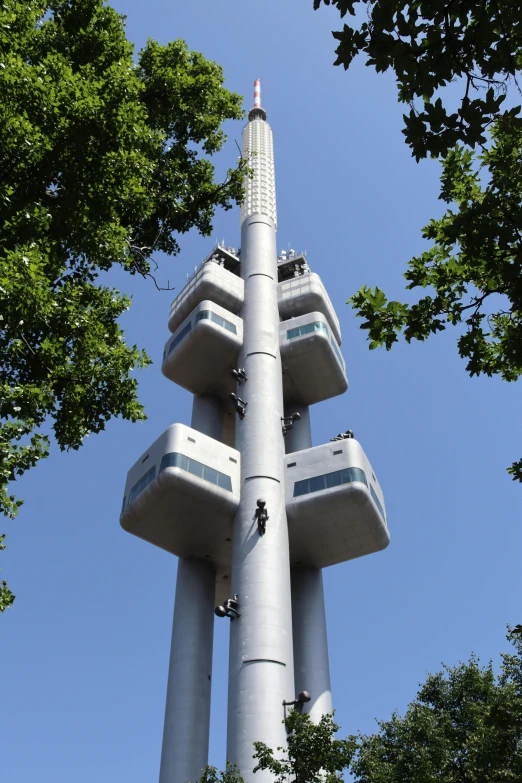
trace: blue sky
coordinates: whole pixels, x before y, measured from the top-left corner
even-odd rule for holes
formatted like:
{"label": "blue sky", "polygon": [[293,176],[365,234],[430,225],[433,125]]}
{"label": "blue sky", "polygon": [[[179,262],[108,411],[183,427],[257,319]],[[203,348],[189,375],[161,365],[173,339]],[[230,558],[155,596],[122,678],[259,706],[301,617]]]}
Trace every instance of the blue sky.
{"label": "blue sky", "polygon": [[[455,329],[438,335],[427,343],[370,352],[347,298],[363,284],[377,284],[393,297],[402,296],[406,260],[424,248],[419,229],[443,209],[438,197],[438,163],[415,164],[403,142],[401,114],[392,77],[377,75],[359,62],[347,73],[333,65],[335,43],[330,31],[342,24],[333,9],[312,10],[312,0],[235,0],[178,2],[118,0],[116,8],[127,17],[127,35],[139,48],[149,36],[165,43],[178,37],[224,66],[227,88],[245,94],[246,109],[251,105],[253,79],[262,78],[263,102],[274,131],[280,248],[306,249],[311,267],[322,276],[340,318],[350,386],[347,394],[312,408],[314,445],[322,443],[341,430],[353,429],[373,464],[385,494],[392,541],[387,551],[328,569],[325,583],[334,704],[344,733],[373,732],[376,720],[404,710],[427,671],[468,658],[472,649],[486,661],[506,648],[504,624],[522,622],[520,561],[522,488],[508,477],[504,467],[521,456],[520,387],[492,379],[469,379],[457,354]],[[9,541],[0,564],[18,598],[13,609],[0,618],[2,779],[6,783],[139,783],[155,780],[158,774],[177,559],[121,531],[118,520],[127,468],[171,422],[190,422],[191,396],[161,377],[159,363],[165,339],[171,293],[158,293],[153,285],[119,274],[115,284],[133,296],[133,305],[123,321],[129,340],[145,347],[156,363],[140,374],[140,395],[149,417],[145,423],[112,422],[105,433],[88,439],[79,453],[54,454],[20,482],[17,490],[26,501],[16,521],[2,524]],[[228,623],[216,620],[210,762],[224,766]],[[162,262],[161,273],[178,291],[213,243],[191,234],[181,238],[181,255]],[[217,215],[213,236],[238,246],[238,209]],[[229,143],[215,161],[220,175],[235,161],[242,122],[228,125]]]}

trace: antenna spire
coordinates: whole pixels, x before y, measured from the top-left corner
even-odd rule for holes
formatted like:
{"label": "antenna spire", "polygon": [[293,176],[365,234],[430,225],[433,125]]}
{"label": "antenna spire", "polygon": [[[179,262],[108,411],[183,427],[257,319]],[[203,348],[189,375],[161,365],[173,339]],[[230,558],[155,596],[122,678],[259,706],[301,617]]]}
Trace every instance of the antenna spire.
{"label": "antenna spire", "polygon": [[261,83],[260,79],[256,79],[254,83],[254,108],[261,108]]}
{"label": "antenna spire", "polygon": [[261,80],[257,78],[254,82],[254,104],[253,108],[249,112],[248,117],[249,121],[253,120],[258,119],[266,120],[266,111],[262,108],[261,103]]}

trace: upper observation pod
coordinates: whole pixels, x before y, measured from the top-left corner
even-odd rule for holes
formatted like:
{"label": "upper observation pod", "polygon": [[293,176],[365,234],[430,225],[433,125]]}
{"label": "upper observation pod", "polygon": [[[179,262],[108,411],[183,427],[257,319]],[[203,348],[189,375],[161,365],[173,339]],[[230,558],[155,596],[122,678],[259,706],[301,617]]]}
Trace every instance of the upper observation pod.
{"label": "upper observation pod", "polygon": [[273,142],[273,137],[271,127],[266,121],[266,111],[261,107],[260,80],[256,80],[254,84],[254,106],[248,113],[249,123],[243,128],[242,141],[242,156],[248,161],[248,165],[253,171],[253,177],[246,176],[244,181],[245,197],[240,212],[240,225],[249,217],[256,214],[268,216],[277,226]]}
{"label": "upper observation pod", "polygon": [[338,345],[341,345],[341,334],[339,321],[327,292],[319,276],[311,271],[306,258],[306,254],[302,252],[296,254],[294,250],[282,251],[278,258],[278,306],[281,319],[285,320],[314,311],[320,311],[326,318]]}
{"label": "upper observation pod", "polygon": [[175,332],[178,327],[194,308],[204,300],[210,300],[234,314],[239,313],[244,300],[244,282],[240,276],[240,264],[236,249],[217,244],[196,270],[171,305],[168,325],[171,332]]}

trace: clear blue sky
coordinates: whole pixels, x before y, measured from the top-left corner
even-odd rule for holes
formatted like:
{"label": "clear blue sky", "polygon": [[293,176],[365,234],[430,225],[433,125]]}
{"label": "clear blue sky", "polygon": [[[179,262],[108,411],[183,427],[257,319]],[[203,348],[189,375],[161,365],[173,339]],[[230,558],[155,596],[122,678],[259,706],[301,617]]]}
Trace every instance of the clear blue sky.
{"label": "clear blue sky", "polygon": [[[395,708],[402,712],[427,672],[467,658],[473,649],[486,661],[506,648],[504,624],[521,622],[521,486],[511,481],[504,468],[522,455],[520,387],[492,379],[469,379],[457,354],[455,329],[425,343],[371,352],[346,299],[363,284],[377,284],[393,297],[402,296],[404,263],[423,248],[419,228],[440,212],[437,163],[415,164],[403,142],[401,116],[392,77],[378,75],[359,63],[347,73],[332,66],[335,43],[329,32],[341,23],[333,9],[312,10],[312,0],[193,0],[185,2],[118,0],[115,7],[127,16],[128,36],[139,48],[149,35],[163,43],[178,37],[224,66],[228,87],[245,95],[246,108],[251,104],[253,79],[262,78],[263,100],[274,131],[280,248],[307,249],[310,266],[322,276],[339,315],[350,384],[348,394],[312,408],[314,444],[322,443],[341,430],[352,428],[370,457],[385,493],[392,543],[387,551],[328,569],[325,580],[334,704],[344,733],[374,730],[376,718],[388,718]],[[133,306],[123,321],[129,338],[146,348],[156,363],[140,374],[140,395],[150,418],[143,424],[112,422],[105,433],[88,439],[80,453],[55,454],[19,483],[18,492],[27,500],[16,522],[3,523],[9,545],[0,562],[18,601],[0,620],[2,750],[0,774],[3,783],[151,783],[158,773],[177,559],[121,531],[118,520],[126,472],[138,455],[172,422],[190,422],[191,396],[161,377],[159,366],[172,294],[158,293],[151,284],[118,275],[117,285],[133,295]],[[216,620],[210,762],[224,766],[228,623]],[[212,244],[193,234],[181,238],[182,255],[163,264],[161,274],[179,289]],[[214,236],[238,246],[238,209],[216,217]],[[229,125],[230,143],[216,161],[220,174],[235,161],[242,122]]]}

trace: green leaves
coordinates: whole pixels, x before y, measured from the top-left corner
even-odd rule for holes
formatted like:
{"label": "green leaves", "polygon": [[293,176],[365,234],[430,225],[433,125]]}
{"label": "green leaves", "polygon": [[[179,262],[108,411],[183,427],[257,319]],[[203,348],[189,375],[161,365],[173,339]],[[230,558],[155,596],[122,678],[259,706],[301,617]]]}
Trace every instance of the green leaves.
{"label": "green leaves", "polygon": [[309,715],[292,710],[286,720],[285,725],[288,733],[287,748],[278,748],[276,753],[261,742],[254,742],[254,759],[258,760],[253,772],[268,771],[273,776],[275,783],[286,783],[292,781],[296,783],[337,783],[342,780],[341,773],[348,768],[356,750],[355,737],[350,737],[344,740],[335,739],[335,734],[339,728],[333,721],[333,715],[324,715],[317,724],[311,722]]}
{"label": "green leaves", "polygon": [[[325,5],[336,5],[340,13],[341,17],[344,17],[347,12],[351,14],[351,15],[355,15],[355,4],[360,0],[337,0],[337,2],[329,0],[323,0]],[[314,10],[317,10],[320,6],[322,0],[314,0]]]}
{"label": "green leaves", "polygon": [[434,675],[429,675],[403,717],[395,713],[389,721],[379,721],[379,732],[370,736],[360,735],[357,755],[351,769],[356,783],[403,783],[409,781],[460,783],[503,783],[520,780],[522,773],[522,643],[514,632],[508,635],[515,647],[515,654],[504,654],[500,676],[496,678],[491,664],[482,668],[474,655],[469,662],[448,668]]}
{"label": "green leaves", "polygon": [[[409,105],[410,113],[404,116],[406,141],[417,160],[428,156],[443,157],[458,141],[472,147],[485,143],[487,130],[492,121],[499,115],[507,87],[519,69],[522,55],[522,3],[514,0],[484,0],[480,2],[461,0],[449,3],[445,0],[357,0],[353,2],[324,0],[324,4],[336,6],[342,19],[348,11],[354,16],[357,4],[366,5],[366,12],[358,14],[359,28],[344,24],[343,30],[332,33],[338,43],[335,64],[348,68],[359,53],[367,54],[367,64],[382,73],[392,67],[396,75],[399,101]],[[442,96],[444,87],[458,79],[462,85],[460,105],[457,111],[448,111]],[[321,0],[314,0],[314,8],[319,8]]]}
{"label": "green leaves", "polygon": [[243,781],[236,766],[228,762],[227,763],[225,772],[218,772],[216,768],[211,766],[207,766],[204,771],[199,783],[243,783]]}
{"label": "green leaves", "polygon": [[[490,127],[491,146],[479,156],[459,145],[448,153],[443,163],[440,198],[451,207],[440,219],[431,221],[423,230],[423,236],[434,244],[420,256],[410,259],[405,275],[408,289],[423,288],[432,292],[411,305],[387,301],[383,292],[364,287],[349,300],[363,322],[361,327],[367,330],[371,349],[384,345],[389,350],[402,332],[407,341],[424,339],[449,325],[463,324],[464,330],[458,340],[459,354],[467,361],[466,369],[470,375],[499,375],[506,381],[517,381],[522,374],[522,127],[516,111],[506,113]],[[515,462],[509,470],[515,480],[522,480],[520,464]]]}
{"label": "green leaves", "polygon": [[[335,64],[348,69],[356,56],[364,52],[367,64],[378,72],[395,71],[399,102],[409,105],[402,131],[416,161],[430,156],[443,159],[440,199],[451,206],[442,218],[424,227],[422,235],[433,243],[432,248],[410,261],[405,275],[409,288],[430,288],[430,293],[411,306],[387,299],[382,291],[365,286],[349,300],[368,332],[370,350],[383,345],[389,350],[402,333],[407,341],[425,339],[449,325],[464,324],[465,332],[459,337],[458,348],[470,375],[498,374],[507,381],[516,381],[522,373],[522,120],[519,106],[503,109],[509,85],[516,82],[522,62],[522,2],[518,0],[456,0],[452,3],[445,0],[323,0],[325,5],[335,6],[343,19],[348,11],[356,22],[332,33],[337,44]],[[455,82],[461,90],[456,108],[446,102],[445,86]],[[522,481],[522,467],[518,461],[508,469],[514,479]],[[314,8],[319,9],[322,0],[314,0]],[[471,152],[478,147],[483,155]]]}
{"label": "green leaves", "polygon": [[512,463],[512,464],[507,470],[512,476],[514,480],[522,482],[522,459],[516,462]]}
{"label": "green leaves", "polygon": [[[245,162],[241,161],[222,183],[216,183],[209,156],[220,150],[225,140],[221,123],[242,117],[241,97],[223,88],[223,70],[178,40],[163,47],[151,40],[133,61],[133,48],[125,36],[123,18],[101,0],[38,0],[30,4],[6,0],[0,10],[0,328],[0,511],[13,518],[22,502],[7,492],[7,484],[34,466],[49,450],[49,427],[61,449],[78,449],[88,434],[100,432],[115,415],[135,422],[146,417],[138,399],[134,372],[151,361],[137,346],[127,346],[119,321],[131,302],[117,291],[99,284],[99,275],[115,265],[155,281],[150,271],[157,251],[173,256],[179,251],[176,235],[195,227],[204,235],[210,234],[215,210],[241,202]],[[3,605],[14,599],[3,585]]]}
{"label": "green leaves", "polygon": [[360,327],[368,330],[371,350],[385,345],[388,351],[398,339],[397,334],[402,331],[407,322],[408,307],[396,301],[388,302],[383,291],[377,288],[373,289],[365,286],[348,300],[357,311],[358,316],[366,319]]}
{"label": "green leaves", "polygon": [[[0,612],[3,612],[13,604],[15,597],[10,590],[9,590],[5,581],[0,581]],[[4,539],[5,541],[5,535],[0,535],[0,551],[3,551],[5,548]]]}
{"label": "green leaves", "polygon": [[7,584],[5,580],[0,582],[0,612],[3,612],[12,605],[15,599],[15,595],[8,589]]}

